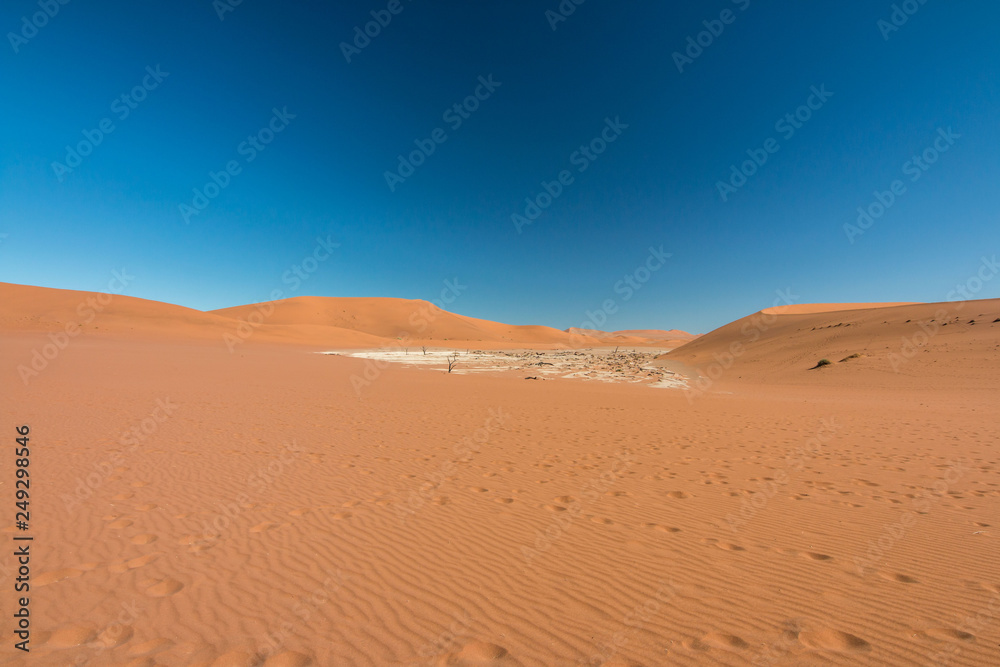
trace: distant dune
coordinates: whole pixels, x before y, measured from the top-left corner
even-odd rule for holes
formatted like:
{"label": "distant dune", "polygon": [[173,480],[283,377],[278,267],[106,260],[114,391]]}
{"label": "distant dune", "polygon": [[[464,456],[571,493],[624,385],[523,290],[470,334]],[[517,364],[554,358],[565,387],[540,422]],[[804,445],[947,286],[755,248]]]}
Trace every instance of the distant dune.
{"label": "distant dune", "polygon": [[600,340],[585,336],[574,336],[550,327],[509,325],[452,314],[426,301],[382,298],[301,297],[205,312],[166,303],[126,296],[0,283],[0,331],[55,332],[70,327],[73,332],[157,340],[209,339],[287,343],[315,346],[353,348],[404,344],[466,348],[487,347],[504,348],[527,347],[589,347],[603,344]]}
{"label": "distant dune", "polygon": [[601,341],[601,345],[617,345],[647,347],[676,348],[694,339],[697,335],[678,330],[625,330],[610,332],[588,329],[570,328],[565,331],[574,337],[588,337]]}
{"label": "distant dune", "polygon": [[913,302],[888,302],[886,303],[832,303],[810,304],[797,304],[777,306],[759,311],[766,314],[809,314],[880,308],[891,307],[903,305],[918,305]]}
{"label": "distant dune", "polygon": [[[568,346],[575,343],[566,332],[543,326],[517,326],[498,323],[450,313],[427,301],[388,298],[296,297],[268,304],[255,304],[211,311],[214,314],[238,320],[246,319],[256,312],[263,312],[273,307],[273,313],[266,318],[268,323],[287,325],[333,326],[366,334],[388,340],[405,339],[433,344],[461,342],[470,344],[535,345],[559,345]],[[583,344],[596,344],[597,341],[587,339]]]}
{"label": "distant dune", "polygon": [[[818,304],[767,309],[718,328],[662,356],[661,360],[682,364],[699,371],[704,376],[718,375],[719,384],[734,382],[803,384],[821,383],[842,386],[924,386],[934,384],[995,387],[1000,367],[1000,321],[1000,299],[920,304]],[[828,359],[832,365],[810,371],[822,359]]]}

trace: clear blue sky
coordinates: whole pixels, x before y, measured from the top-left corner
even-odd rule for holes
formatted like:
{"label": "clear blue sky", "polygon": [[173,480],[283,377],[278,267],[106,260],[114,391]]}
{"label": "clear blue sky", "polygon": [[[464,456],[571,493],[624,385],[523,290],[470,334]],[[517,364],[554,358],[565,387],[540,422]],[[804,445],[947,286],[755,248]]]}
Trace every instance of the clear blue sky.
{"label": "clear blue sky", "polygon": [[[68,2],[49,18],[36,0],[9,0],[0,14],[3,125],[0,158],[0,281],[76,289],[103,290],[117,268],[134,276],[125,293],[206,310],[296,294],[439,299],[445,280],[458,279],[462,294],[445,307],[461,314],[520,324],[580,326],[610,298],[617,308],[602,328],[681,328],[701,333],[773,303],[777,289],[791,288],[800,301],[937,301],[979,269],[981,257],[1000,252],[1000,5],[992,1],[901,3],[916,11],[894,30],[891,2],[769,3],[751,0],[680,3],[628,3],[588,0],[557,22],[558,0],[271,2],[247,0],[218,16],[226,0]],[[563,172],[568,184],[532,224],[518,227],[510,218]],[[385,175],[437,129],[446,139],[402,183]],[[180,208],[232,161],[238,171],[198,215],[183,216]],[[850,239],[844,229],[898,179],[902,191],[874,223]],[[341,245],[302,282],[282,280],[327,234]],[[622,279],[646,264],[652,246],[672,256],[629,296]],[[750,150],[768,158],[738,189],[719,191]],[[387,23],[364,47],[343,51],[374,12]],[[615,140],[593,159],[575,152],[603,134]],[[256,140],[263,150],[244,142],[272,123],[273,109],[290,113]],[[479,90],[474,111],[444,113]],[[1000,276],[975,296],[1000,297]],[[905,164],[928,149],[935,164]],[[66,157],[82,141],[86,157]],[[797,110],[804,122],[778,123]],[[833,94],[810,98],[813,86]]]}

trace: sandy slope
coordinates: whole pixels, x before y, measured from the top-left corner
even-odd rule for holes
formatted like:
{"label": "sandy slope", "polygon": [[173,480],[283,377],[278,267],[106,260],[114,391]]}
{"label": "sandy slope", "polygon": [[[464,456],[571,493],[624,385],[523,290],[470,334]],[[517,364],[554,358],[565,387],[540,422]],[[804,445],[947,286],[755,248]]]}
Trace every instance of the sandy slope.
{"label": "sandy slope", "polygon": [[542,326],[513,326],[449,313],[426,301],[382,298],[299,297],[208,312],[132,297],[0,283],[0,330],[53,332],[70,330],[89,334],[122,336],[139,339],[216,340],[228,347],[238,347],[251,338],[256,342],[278,342],[343,348],[430,345],[465,349],[487,346],[496,348],[531,347],[586,347],[604,344],[599,340],[586,336],[572,336],[556,329]]}
{"label": "sandy slope", "polygon": [[[816,371],[804,370],[812,344],[825,342],[827,353],[891,345],[923,306],[820,315],[783,315],[710,391],[698,393],[578,381],[525,382],[519,375],[479,376],[392,367],[373,370],[366,360],[313,354],[308,347],[265,343],[255,336],[231,354],[211,336],[144,339],[123,331],[78,336],[25,385],[14,370],[49,340],[45,333],[3,322],[0,361],[4,432],[23,422],[32,426],[33,650],[29,660],[11,650],[10,624],[3,626],[0,665],[57,666],[513,665],[983,665],[1000,663],[998,384],[994,367],[1000,325],[978,321],[998,302],[969,302],[962,313],[966,333],[936,335],[925,356],[880,385],[855,379],[882,377],[887,371],[847,363]],[[739,328],[715,331],[670,354],[697,364],[739,337]],[[15,565],[7,550],[0,558],[0,588],[8,592]],[[0,613],[9,618],[12,595],[3,593]]]}
{"label": "sandy slope", "polygon": [[661,347],[665,348],[678,347],[697,337],[693,334],[678,330],[626,330],[610,332],[588,329],[570,328],[565,331],[573,336],[578,337],[587,337],[599,340],[604,345],[651,347]]}
{"label": "sandy slope", "polygon": [[[589,338],[574,342],[566,332],[544,326],[513,326],[450,313],[427,301],[380,298],[295,297],[273,303],[274,312],[268,318],[268,322],[289,325],[331,325],[380,337],[389,341],[399,339],[450,345],[456,342],[474,344],[568,345],[597,344]],[[215,314],[237,319],[246,319],[254,311],[266,307],[260,304],[211,311]]]}
{"label": "sandy slope", "polygon": [[[765,311],[737,320],[667,353],[662,359],[693,367],[717,389],[733,383],[804,384],[831,387],[935,387],[952,389],[995,388],[1000,374],[1000,321],[1000,299],[872,307],[868,303],[855,308],[800,307],[779,313]],[[830,366],[811,370],[823,358],[833,362]]]}

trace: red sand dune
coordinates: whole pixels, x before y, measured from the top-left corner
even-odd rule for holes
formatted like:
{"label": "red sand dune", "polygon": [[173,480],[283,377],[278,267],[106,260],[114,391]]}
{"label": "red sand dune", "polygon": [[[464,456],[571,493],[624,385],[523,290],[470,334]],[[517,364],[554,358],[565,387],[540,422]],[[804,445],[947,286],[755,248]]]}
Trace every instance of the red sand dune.
{"label": "red sand dune", "polygon": [[607,332],[599,330],[576,328],[570,328],[565,331],[575,337],[585,337],[595,339],[605,346],[611,345],[667,348],[678,347],[698,336],[679,330],[626,330]]}
{"label": "red sand dune", "polygon": [[[898,386],[995,387],[1000,369],[1000,322],[1000,299],[918,304],[821,304],[768,309],[718,328],[660,357],[664,360],[681,363],[698,370],[704,376],[720,374],[719,382],[818,384],[830,386]],[[810,371],[822,359],[828,359],[832,365]]]}
{"label": "red sand dune", "polygon": [[447,340],[447,345],[468,346],[494,344],[509,345],[549,345],[580,346],[596,342],[589,339],[575,341],[565,332],[545,326],[514,326],[463,316],[448,312],[427,301],[385,298],[307,297],[295,297],[268,304],[255,304],[210,311],[214,314],[237,319],[246,319],[255,311],[273,305],[273,313],[267,317],[267,322],[288,325],[330,325],[379,337],[390,341],[402,338],[439,345]]}
{"label": "red sand dune", "polygon": [[[459,375],[310,352],[307,340],[389,340],[412,312],[402,300],[367,300],[347,317],[323,299],[287,302],[233,355],[219,340],[238,319],[118,296],[27,383],[16,370],[75,320],[84,293],[0,285],[0,402],[11,447],[16,425],[31,426],[31,654],[15,651],[11,622],[0,628],[0,664],[16,667],[112,666],[161,667],[495,666],[834,665],[838,667],[931,664],[965,667],[1000,664],[1000,553],[999,300],[752,315],[689,342],[664,360],[722,373],[702,392],[563,379],[529,382],[515,374]],[[425,334],[490,336],[509,347],[508,337],[560,342],[569,333],[494,324],[441,313]],[[0,613],[12,619],[13,547],[0,556]],[[17,535],[12,508],[0,530]],[[888,354],[905,357],[894,373]],[[834,364],[808,371],[823,356]],[[250,318],[253,306],[230,313]]]}

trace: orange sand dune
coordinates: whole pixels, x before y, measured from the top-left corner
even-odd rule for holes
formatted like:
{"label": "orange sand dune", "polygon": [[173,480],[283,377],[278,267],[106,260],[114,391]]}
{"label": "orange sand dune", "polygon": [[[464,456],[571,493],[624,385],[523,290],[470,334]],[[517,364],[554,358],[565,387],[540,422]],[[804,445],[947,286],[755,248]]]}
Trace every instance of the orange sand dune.
{"label": "orange sand dune", "polygon": [[772,307],[759,311],[766,314],[806,314],[830,312],[854,310],[880,308],[897,306],[902,305],[915,305],[914,302],[889,302],[885,303],[837,303],[815,304],[794,304]]}
{"label": "orange sand dune", "polygon": [[166,303],[126,296],[0,283],[0,331],[26,331],[63,332],[74,338],[82,334],[122,336],[145,339],[214,340],[223,345],[227,341],[283,342],[310,345],[338,344],[342,346],[375,347],[386,343],[383,339],[348,329],[314,326],[288,327],[262,319],[263,324],[251,326],[232,318]]}
{"label": "orange sand dune", "polygon": [[614,345],[667,348],[680,346],[696,337],[695,335],[679,330],[627,330],[608,332],[598,330],[577,328],[570,328],[565,331],[576,338],[585,337],[598,340],[604,345]]}
{"label": "orange sand dune", "polygon": [[[694,367],[704,376],[718,375],[718,382],[810,384],[829,386],[891,386],[996,387],[1000,366],[1000,299],[939,303],[892,305],[858,304],[857,308],[828,311],[827,306],[797,306],[789,310],[769,309],[727,324],[664,355],[661,359]],[[812,370],[822,358],[833,364]]]}
{"label": "orange sand dune", "polygon": [[[218,340],[238,319],[119,296],[91,323],[99,328],[56,350],[50,337],[76,316],[80,293],[0,285],[0,418],[12,448],[16,426],[30,426],[31,530],[18,530],[12,508],[0,525],[7,537],[31,534],[31,654],[16,651],[12,622],[0,627],[0,664],[15,667],[341,667],[656,667],[663,665],[979,666],[1000,664],[1000,428],[996,419],[1000,388],[1000,300],[789,314],[758,313],[711,332],[666,355],[663,363],[699,366],[712,381],[687,390],[564,379],[525,381],[522,373],[457,375],[316,352],[301,343],[330,335],[390,339],[343,325],[377,327],[383,311],[391,333],[410,312],[396,300],[357,309],[359,323],[327,318],[321,300],[302,310],[309,322],[268,321],[233,355]],[[543,338],[555,334],[439,314],[437,335],[454,331]],[[0,615],[13,619],[12,585],[20,567],[11,547],[0,554]],[[36,374],[26,378],[17,371],[41,349],[55,350]],[[824,355],[834,364],[808,371]]]}
{"label": "orange sand dune", "polygon": [[400,339],[439,345],[447,341],[450,346],[458,343],[471,345],[495,343],[505,345],[553,345],[578,346],[596,342],[591,340],[574,340],[564,332],[545,326],[513,326],[450,313],[427,301],[386,298],[296,297],[266,304],[254,304],[212,311],[213,314],[244,320],[256,311],[273,308],[273,313],[267,317],[267,322],[288,325],[330,325],[379,337],[390,341]]}
{"label": "orange sand dune", "polygon": [[514,326],[452,314],[424,301],[383,298],[346,298],[304,297],[204,312],[180,306],[133,297],[0,283],[0,330],[11,331],[70,331],[78,333],[164,339],[216,340],[230,347],[246,342],[279,342],[329,348],[370,348],[401,344],[416,345],[423,344],[463,348],[478,347],[581,347],[601,344],[595,338],[570,336],[564,332],[545,326]]}

